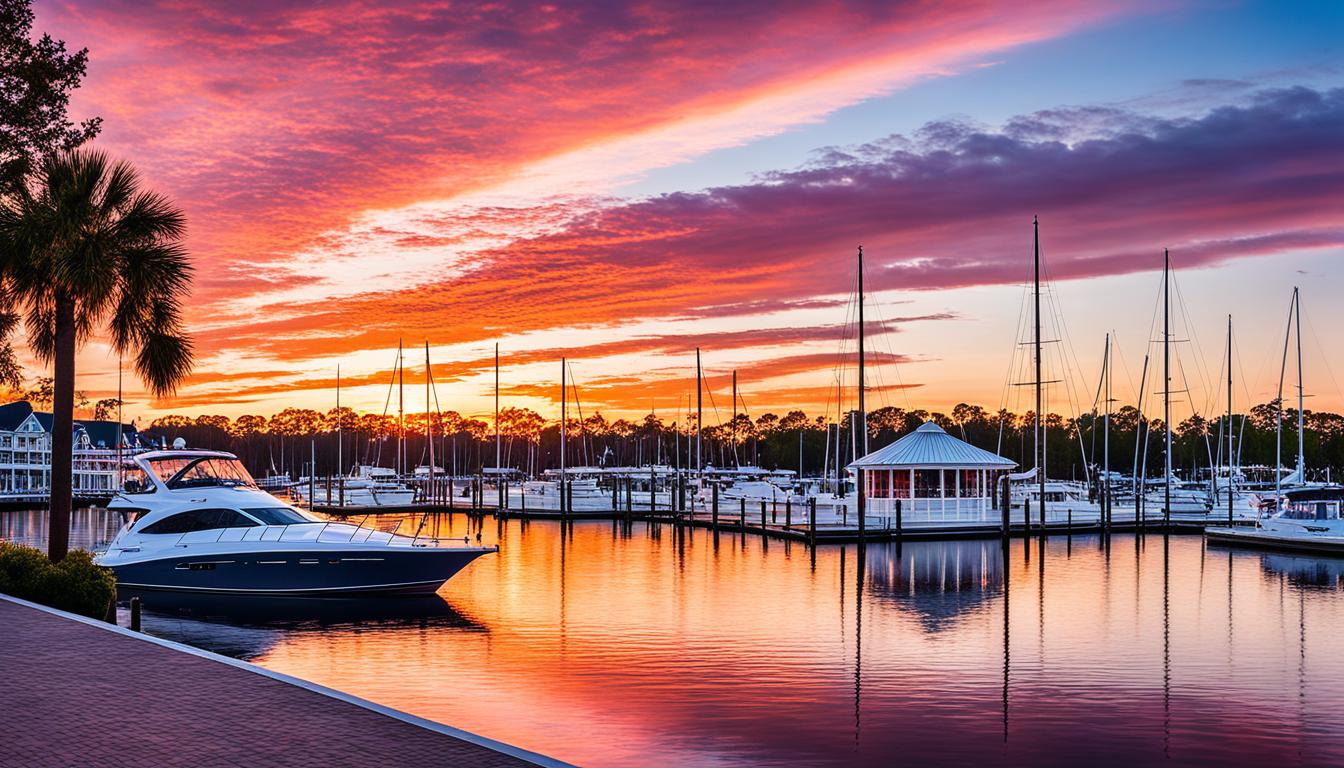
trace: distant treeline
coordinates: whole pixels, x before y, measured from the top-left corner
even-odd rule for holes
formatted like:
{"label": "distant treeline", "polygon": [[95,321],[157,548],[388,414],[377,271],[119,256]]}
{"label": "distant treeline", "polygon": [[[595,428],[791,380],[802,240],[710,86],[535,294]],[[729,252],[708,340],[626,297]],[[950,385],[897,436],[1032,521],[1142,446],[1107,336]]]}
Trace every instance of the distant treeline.
{"label": "distant treeline", "polygon": [[[155,420],[144,433],[157,442],[183,437],[189,446],[234,451],[259,477],[282,469],[296,475],[306,473],[310,456],[315,455],[319,475],[336,472],[338,424],[342,462],[347,472],[354,463],[395,465],[398,426],[396,417],[339,409],[323,412],[290,408],[268,418],[261,416],[168,416]],[[841,463],[854,459],[853,413],[836,427],[834,420],[793,411],[781,416],[769,412],[754,419],[740,413],[734,421],[705,427],[701,440],[705,464],[714,466],[755,465],[770,469],[800,469],[809,476],[821,473],[824,464],[834,470],[838,439]],[[684,467],[694,464],[694,420],[673,425],[651,414],[638,421],[608,419],[598,413],[567,422],[567,464],[639,465],[654,462]],[[991,412],[979,406],[959,404],[948,413],[885,407],[868,414],[869,448],[875,451],[931,419],[957,437],[1018,462],[1023,468],[1032,466],[1034,413]],[[500,414],[501,464],[534,474],[559,465],[559,425],[526,408],[503,408]],[[465,475],[495,465],[494,424],[447,411],[431,418],[436,465]],[[1086,415],[1072,420],[1053,413],[1046,416],[1048,464],[1053,478],[1084,477],[1086,463],[1100,465],[1103,445],[1102,416]],[[1173,427],[1173,466],[1183,475],[1226,461],[1225,415],[1209,421],[1196,415]],[[1233,416],[1234,450],[1241,465],[1275,465],[1276,404],[1270,402]],[[1305,454],[1312,475],[1324,475],[1324,467],[1344,467],[1344,417],[1332,413],[1305,411]],[[1134,468],[1140,419],[1137,409],[1126,405],[1111,416],[1111,470],[1127,473]],[[425,414],[413,414],[403,419],[407,467],[428,463]],[[1148,475],[1161,475],[1164,445],[1162,421],[1146,421]],[[1297,411],[1283,410],[1283,464],[1296,463]]]}

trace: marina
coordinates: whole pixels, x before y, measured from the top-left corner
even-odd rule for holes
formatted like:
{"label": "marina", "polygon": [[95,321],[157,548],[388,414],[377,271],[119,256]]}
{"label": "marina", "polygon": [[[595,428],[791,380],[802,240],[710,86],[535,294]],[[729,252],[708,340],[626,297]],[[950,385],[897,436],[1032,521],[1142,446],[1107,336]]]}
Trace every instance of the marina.
{"label": "marina", "polygon": [[[144,595],[144,632],[217,652],[575,764],[756,765],[888,764],[896,752],[918,762],[1072,764],[1078,761],[1119,762],[1336,764],[1344,758],[1344,735],[1328,713],[1344,708],[1344,641],[1334,629],[1344,617],[1342,568],[1315,558],[1204,546],[1200,535],[1091,534],[1030,539],[887,543],[822,547],[669,524],[474,518],[460,513],[431,520],[436,536],[467,536],[501,546],[501,555],[467,569],[430,600],[379,602],[187,600]],[[77,514],[71,541],[93,548],[116,532],[117,517],[91,509]],[[4,538],[41,543],[42,513],[5,513]]]}
{"label": "marina", "polygon": [[0,0],[0,724],[0,768],[486,766],[714,768],[1344,766],[1344,287],[1344,2],[1089,3],[1076,0],[794,3],[595,2],[105,3],[89,0]]}

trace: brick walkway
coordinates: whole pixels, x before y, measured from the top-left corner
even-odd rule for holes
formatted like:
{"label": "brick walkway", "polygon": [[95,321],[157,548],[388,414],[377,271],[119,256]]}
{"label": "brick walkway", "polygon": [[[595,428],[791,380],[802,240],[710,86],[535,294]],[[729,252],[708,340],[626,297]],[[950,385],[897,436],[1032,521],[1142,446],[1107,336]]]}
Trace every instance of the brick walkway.
{"label": "brick walkway", "polygon": [[219,766],[517,766],[528,762],[319,693],[226,664],[0,599],[0,766],[189,766],[196,768]]}

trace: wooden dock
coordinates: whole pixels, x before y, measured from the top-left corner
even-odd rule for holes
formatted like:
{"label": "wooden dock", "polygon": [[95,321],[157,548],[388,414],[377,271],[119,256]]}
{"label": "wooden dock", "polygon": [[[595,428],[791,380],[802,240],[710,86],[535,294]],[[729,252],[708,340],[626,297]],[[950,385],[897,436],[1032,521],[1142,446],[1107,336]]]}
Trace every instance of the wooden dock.
{"label": "wooden dock", "polygon": [[[1064,535],[1114,532],[1175,533],[1201,534],[1206,525],[1228,525],[1225,518],[1184,513],[1163,514],[1160,510],[1147,509],[1142,520],[1131,510],[1118,510],[1104,522],[1095,511],[1087,512],[1052,507],[1044,521],[1031,509],[1013,508],[1006,523],[999,511],[971,520],[937,519],[935,514],[910,518],[867,516],[863,530],[852,517],[844,521],[817,521],[814,511],[805,506],[771,502],[725,504],[717,511],[700,507],[685,511],[627,503],[615,509],[500,508],[498,494],[473,494],[468,497],[439,499],[394,507],[315,507],[315,511],[346,519],[377,515],[465,514],[469,516],[550,520],[603,520],[677,525],[741,533],[819,544],[842,544],[863,541],[930,540]],[[1250,524],[1240,519],[1236,524]]]}
{"label": "wooden dock", "polygon": [[418,766],[463,765],[494,767],[565,764],[243,662],[0,595],[0,634],[5,649],[0,655],[0,678],[5,682],[0,711],[8,735],[0,747],[0,765],[37,768],[64,766],[289,766],[309,768],[338,765]]}

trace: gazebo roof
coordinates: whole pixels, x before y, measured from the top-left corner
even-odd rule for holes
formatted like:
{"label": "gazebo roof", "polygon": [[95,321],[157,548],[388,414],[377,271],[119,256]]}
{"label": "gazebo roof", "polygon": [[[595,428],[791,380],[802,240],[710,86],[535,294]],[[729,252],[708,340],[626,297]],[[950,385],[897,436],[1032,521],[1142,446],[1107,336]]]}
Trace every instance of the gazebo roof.
{"label": "gazebo roof", "polygon": [[870,469],[917,468],[1010,469],[1016,466],[1015,462],[988,451],[973,446],[947,433],[934,422],[926,422],[913,432],[886,446],[856,460],[847,466],[851,468]]}

